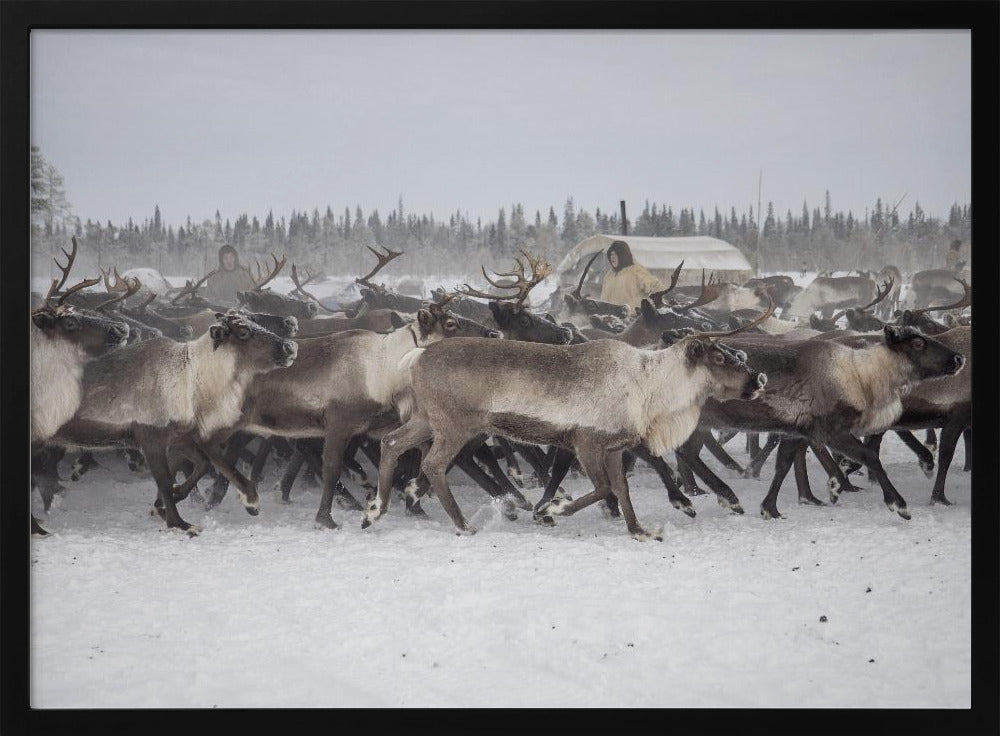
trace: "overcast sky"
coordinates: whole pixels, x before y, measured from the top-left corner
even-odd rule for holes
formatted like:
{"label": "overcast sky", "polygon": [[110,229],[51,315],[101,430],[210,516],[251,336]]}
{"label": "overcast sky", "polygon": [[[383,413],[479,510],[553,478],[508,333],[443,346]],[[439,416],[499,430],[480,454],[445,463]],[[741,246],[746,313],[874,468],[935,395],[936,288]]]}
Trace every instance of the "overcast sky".
{"label": "overcast sky", "polygon": [[756,209],[758,173],[763,168],[763,201],[773,200],[777,214],[820,206],[829,188],[833,207],[860,215],[880,197],[894,202],[906,194],[901,211],[918,201],[929,214],[946,217],[951,203],[971,200],[971,46],[969,32],[678,32],[169,31],[34,31],[31,35],[31,139],[64,175],[67,194],[77,216],[118,223],[150,216],[157,203],[167,224],[224,216],[332,207],[339,216],[347,206],[388,213],[402,195],[406,211],[445,217],[456,210],[493,220],[499,208],[521,201],[529,218],[553,205],[560,216],[568,195],[581,207],[616,211],[621,198],[635,217],[646,199],[675,207]]}

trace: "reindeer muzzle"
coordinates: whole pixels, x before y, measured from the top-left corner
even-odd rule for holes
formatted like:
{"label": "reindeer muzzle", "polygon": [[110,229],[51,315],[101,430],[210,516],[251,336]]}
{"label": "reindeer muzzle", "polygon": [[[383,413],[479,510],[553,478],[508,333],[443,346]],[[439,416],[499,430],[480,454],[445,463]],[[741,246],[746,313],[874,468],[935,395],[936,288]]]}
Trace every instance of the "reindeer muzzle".
{"label": "reindeer muzzle", "polygon": [[503,339],[504,333],[499,330],[489,329],[485,331],[485,337],[495,339]]}
{"label": "reindeer muzzle", "polygon": [[129,338],[130,330],[129,326],[125,323],[113,323],[108,329],[108,336],[107,341],[109,346],[118,347],[124,345]]}
{"label": "reindeer muzzle", "polygon": [[298,344],[290,340],[280,340],[276,349],[276,358],[275,362],[282,367],[287,367],[292,365],[297,355]]}

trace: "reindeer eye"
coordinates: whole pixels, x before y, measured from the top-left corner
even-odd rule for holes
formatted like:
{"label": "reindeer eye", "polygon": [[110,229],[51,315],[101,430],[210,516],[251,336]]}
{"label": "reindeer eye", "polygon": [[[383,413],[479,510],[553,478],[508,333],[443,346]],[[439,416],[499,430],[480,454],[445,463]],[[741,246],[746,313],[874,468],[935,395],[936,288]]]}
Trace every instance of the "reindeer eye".
{"label": "reindeer eye", "polygon": [[723,365],[725,362],[725,356],[720,352],[714,352],[712,356],[713,362],[717,365]]}
{"label": "reindeer eye", "polygon": [[925,349],[926,345],[925,341],[921,338],[918,337],[911,340],[911,345],[914,350],[921,351]]}
{"label": "reindeer eye", "polygon": [[251,337],[251,332],[249,328],[245,327],[239,327],[236,332],[238,339],[243,340],[247,340]]}
{"label": "reindeer eye", "polygon": [[80,328],[80,324],[79,319],[73,316],[64,317],[63,324],[66,329],[70,331],[74,331]]}
{"label": "reindeer eye", "polygon": [[518,318],[521,325],[526,327],[530,326],[531,322],[530,318],[526,315],[522,315]]}
{"label": "reindeer eye", "polygon": [[456,330],[458,328],[457,321],[450,319],[445,322],[445,329],[452,331]]}

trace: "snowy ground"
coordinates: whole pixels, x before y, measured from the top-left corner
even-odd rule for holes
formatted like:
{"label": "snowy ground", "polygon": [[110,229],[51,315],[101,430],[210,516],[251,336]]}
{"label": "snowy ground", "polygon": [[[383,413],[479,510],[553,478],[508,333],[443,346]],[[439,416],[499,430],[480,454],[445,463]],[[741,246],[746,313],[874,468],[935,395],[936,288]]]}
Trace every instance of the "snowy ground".
{"label": "snowy ground", "polygon": [[[165,530],[148,512],[155,491],[149,478],[132,473],[112,454],[57,500],[44,523],[54,536],[31,541],[31,705],[36,708],[139,707],[457,706],[846,707],[968,708],[971,688],[971,485],[961,442],[946,487],[954,507],[928,506],[931,484],[896,437],[887,435],[882,454],[887,470],[912,508],[909,523],[885,509],[878,489],[843,495],[835,507],[798,506],[791,475],[778,502],[785,519],[765,522],[757,513],[772,471],[758,481],[737,479],[720,469],[748,511],[743,517],[722,510],[711,496],[694,497],[695,520],[671,508],[653,473],[640,463],[630,481],[636,512],[647,526],[664,525],[664,542],[636,542],[595,506],[545,529],[524,514],[510,522],[456,470],[449,476],[461,506],[481,532],[458,538],[436,499],[425,501],[429,521],[405,516],[399,500],[373,528],[361,530],[361,512],[334,511],[341,530],[319,532],[311,526],[320,491],[296,485],[291,506],[280,505],[271,489],[276,470],[261,484],[262,512],[256,519],[243,512],[233,492],[210,513],[186,500],[180,513],[205,531],[194,540]],[[826,478],[810,454],[813,491],[824,498]],[[571,475],[563,486],[574,496],[590,488],[585,478]],[[741,463],[740,436],[727,445]],[[525,494],[534,502],[542,490],[530,487]]]}

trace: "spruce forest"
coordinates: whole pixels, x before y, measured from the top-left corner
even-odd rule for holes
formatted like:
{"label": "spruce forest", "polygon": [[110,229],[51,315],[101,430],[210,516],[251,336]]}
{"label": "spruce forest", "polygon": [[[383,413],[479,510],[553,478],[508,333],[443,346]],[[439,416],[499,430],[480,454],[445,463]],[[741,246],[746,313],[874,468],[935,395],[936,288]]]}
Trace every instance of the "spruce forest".
{"label": "spruce forest", "polygon": [[[152,267],[169,276],[202,274],[215,267],[219,247],[226,242],[236,246],[244,263],[276,252],[319,276],[361,273],[369,268],[366,244],[406,252],[406,272],[416,275],[462,276],[478,271],[480,263],[490,268],[505,266],[520,248],[543,256],[555,265],[569,248],[594,233],[618,234],[622,231],[617,201],[591,211],[577,207],[571,195],[560,208],[533,209],[517,202],[499,207],[494,220],[473,219],[459,210],[442,215],[406,212],[402,196],[394,209],[386,212],[341,204],[282,213],[216,213],[213,219],[193,221],[189,215],[175,228],[155,204],[152,212],[118,223],[73,212],[60,172],[31,146],[31,247],[33,276],[49,276],[52,259],[75,233],[81,244],[81,266],[88,269]],[[891,263],[907,274],[926,268],[942,268],[948,243],[960,238],[971,253],[972,204],[953,204],[946,218],[924,212],[919,203],[887,202],[879,197],[864,214],[834,210],[830,191],[821,206],[804,201],[799,209],[778,213],[769,201],[762,223],[752,207],[709,205],[687,206],[646,200],[640,212],[626,211],[629,234],[647,236],[714,236],[737,246],[760,271],[843,271],[849,268],[876,270]]]}

